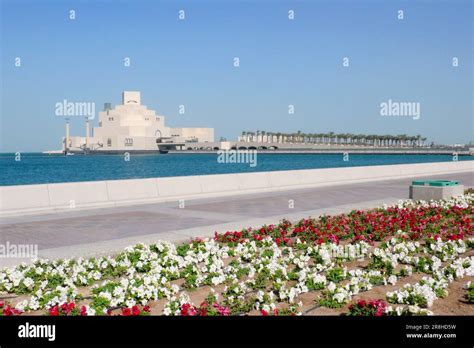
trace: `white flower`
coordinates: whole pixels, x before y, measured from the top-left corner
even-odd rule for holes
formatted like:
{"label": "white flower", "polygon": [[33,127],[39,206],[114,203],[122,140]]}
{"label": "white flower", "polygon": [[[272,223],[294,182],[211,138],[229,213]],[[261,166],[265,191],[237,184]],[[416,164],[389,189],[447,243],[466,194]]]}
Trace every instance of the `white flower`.
{"label": "white flower", "polygon": [[28,305],[28,300],[24,300],[16,304],[15,309],[16,309],[23,312]]}
{"label": "white flower", "polygon": [[28,277],[23,280],[23,284],[29,289],[31,289],[32,288],[34,284],[34,280],[31,278]]}
{"label": "white flower", "polygon": [[133,299],[127,299],[129,300],[125,301],[125,305],[128,307],[132,307],[136,305],[137,304],[135,300]]}
{"label": "white flower", "polygon": [[336,301],[340,303],[344,302],[345,298],[345,294],[343,293],[336,293],[333,297]]}
{"label": "white flower", "polygon": [[330,282],[327,287],[327,288],[330,292],[334,292],[335,288],[336,290],[336,285],[332,282]]}
{"label": "white flower", "polygon": [[98,296],[106,299],[109,301],[112,299],[112,295],[108,292],[100,292]]}
{"label": "white flower", "polygon": [[40,305],[37,297],[36,296],[32,296],[28,305],[29,309],[34,310],[36,310],[40,308]]}
{"label": "white flower", "polygon": [[89,316],[93,316],[97,313],[96,312],[93,308],[88,305],[85,306],[86,310],[86,315]]}

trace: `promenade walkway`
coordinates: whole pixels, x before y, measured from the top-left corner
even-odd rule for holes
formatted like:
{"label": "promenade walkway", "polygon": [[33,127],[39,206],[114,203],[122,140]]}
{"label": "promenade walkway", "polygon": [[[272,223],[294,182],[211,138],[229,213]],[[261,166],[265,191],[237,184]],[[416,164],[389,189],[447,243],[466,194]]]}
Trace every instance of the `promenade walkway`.
{"label": "promenade walkway", "polygon": [[[379,181],[308,189],[191,200],[184,202],[184,207],[180,208],[178,202],[174,202],[140,205],[125,207],[75,211],[46,215],[4,218],[0,219],[0,244],[38,244],[39,257],[54,258],[104,255],[113,253],[138,242],[151,243],[161,240],[176,242],[188,240],[194,237],[205,237],[213,235],[215,231],[222,232],[274,223],[284,218],[292,220],[310,216],[316,217],[323,214],[334,214],[349,211],[353,209],[365,209],[392,203],[407,198],[410,179]],[[474,172],[428,177],[434,179],[445,179],[458,180],[467,187],[474,187]],[[0,267],[13,265],[25,260],[10,258],[0,258]]]}

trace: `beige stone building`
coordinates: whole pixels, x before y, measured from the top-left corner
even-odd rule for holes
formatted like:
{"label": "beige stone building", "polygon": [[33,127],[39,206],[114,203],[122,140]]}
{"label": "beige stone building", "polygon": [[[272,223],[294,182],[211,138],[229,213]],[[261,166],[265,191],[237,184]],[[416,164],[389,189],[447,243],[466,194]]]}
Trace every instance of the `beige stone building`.
{"label": "beige stone building", "polygon": [[89,134],[89,121],[86,121],[86,136],[69,136],[69,124],[66,125],[66,135],[63,140],[63,151],[73,152],[86,150],[99,152],[106,151],[157,151],[162,144],[167,144],[168,149],[184,147],[188,143],[199,143],[214,142],[214,128],[173,128],[165,126],[165,117],[157,114],[152,110],[141,104],[140,92],[134,91],[124,91],[122,95],[122,104],[112,107],[110,103],[105,103],[103,111],[99,112],[99,126],[93,128],[92,134]]}

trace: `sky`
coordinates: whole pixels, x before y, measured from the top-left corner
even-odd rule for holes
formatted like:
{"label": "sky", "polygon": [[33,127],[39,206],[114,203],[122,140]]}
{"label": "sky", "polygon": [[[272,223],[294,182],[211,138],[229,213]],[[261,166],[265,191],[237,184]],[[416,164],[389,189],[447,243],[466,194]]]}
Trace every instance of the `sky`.
{"label": "sky", "polygon": [[[141,103],[165,116],[167,127],[214,127],[217,141],[221,136],[234,141],[242,131],[257,131],[322,133],[395,134],[421,135],[436,143],[454,144],[474,141],[473,86],[473,2],[469,0],[423,1],[332,0],[294,1],[261,0],[193,1],[105,1],[1,0],[1,83],[0,152],[59,150],[64,132],[64,120],[55,115],[55,105],[65,99],[74,102],[95,102],[98,113],[105,102],[120,104],[123,90],[141,90]],[[420,117],[382,117],[380,104],[388,101],[420,103]],[[71,135],[85,134],[84,119],[72,120]],[[185,20],[179,20],[179,10],[185,10]],[[130,67],[123,66],[125,57],[130,58]],[[234,57],[239,57],[240,67],[234,67]],[[343,67],[343,57],[349,58],[349,66]],[[179,114],[179,105],[185,105],[185,114]],[[288,114],[288,105],[294,105],[294,114]],[[287,18],[290,10],[294,10],[294,20]],[[70,10],[75,10],[75,19],[70,19]],[[457,58],[459,66],[453,67],[453,57]],[[17,56],[21,59],[21,66],[15,66]],[[403,10],[403,20],[399,19],[399,10]]]}

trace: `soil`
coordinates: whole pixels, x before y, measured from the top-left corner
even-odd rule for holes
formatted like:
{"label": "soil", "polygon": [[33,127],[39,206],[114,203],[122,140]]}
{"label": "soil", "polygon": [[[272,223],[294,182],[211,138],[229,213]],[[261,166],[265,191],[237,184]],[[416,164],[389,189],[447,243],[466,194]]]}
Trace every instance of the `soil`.
{"label": "soil", "polygon": [[[435,315],[474,315],[474,305],[466,302],[465,297],[467,292],[463,287],[469,281],[474,282],[474,277],[467,276],[462,279],[453,281],[448,288],[448,295],[444,298],[435,300],[432,307],[428,309]],[[302,311],[303,315],[322,316],[336,316],[348,312],[349,304],[337,309],[333,309],[320,306],[317,302],[321,290],[307,292],[299,296],[295,299],[295,303],[302,302],[303,306]],[[351,303],[353,303],[361,299],[370,300],[385,299],[386,293],[400,288],[404,285],[409,283],[413,284],[419,281],[426,274],[420,273],[415,273],[410,276],[401,278],[395,285],[375,286],[369,291],[363,292],[353,297]],[[202,286],[195,289],[189,289],[185,290],[189,296],[192,303],[199,305],[209,294],[211,290],[211,286]],[[19,295],[0,293],[0,300],[5,301],[13,306],[18,303],[30,297],[29,295]],[[162,315],[164,307],[167,301],[165,298],[157,301],[152,301],[149,303],[151,315]],[[343,264],[348,270],[360,268],[364,268],[368,264],[368,260],[360,261],[355,261],[348,262]],[[79,303],[88,305],[89,301],[90,291],[88,287],[79,287],[78,292],[85,298]],[[222,284],[217,286],[212,287],[219,296],[226,286]],[[45,310],[27,312],[29,315],[45,315]],[[474,250],[470,250],[461,257],[474,256]],[[258,310],[253,310],[245,315],[261,315]],[[182,279],[171,282],[180,286],[185,282]],[[114,309],[111,314],[116,315],[121,313],[121,309]]]}

